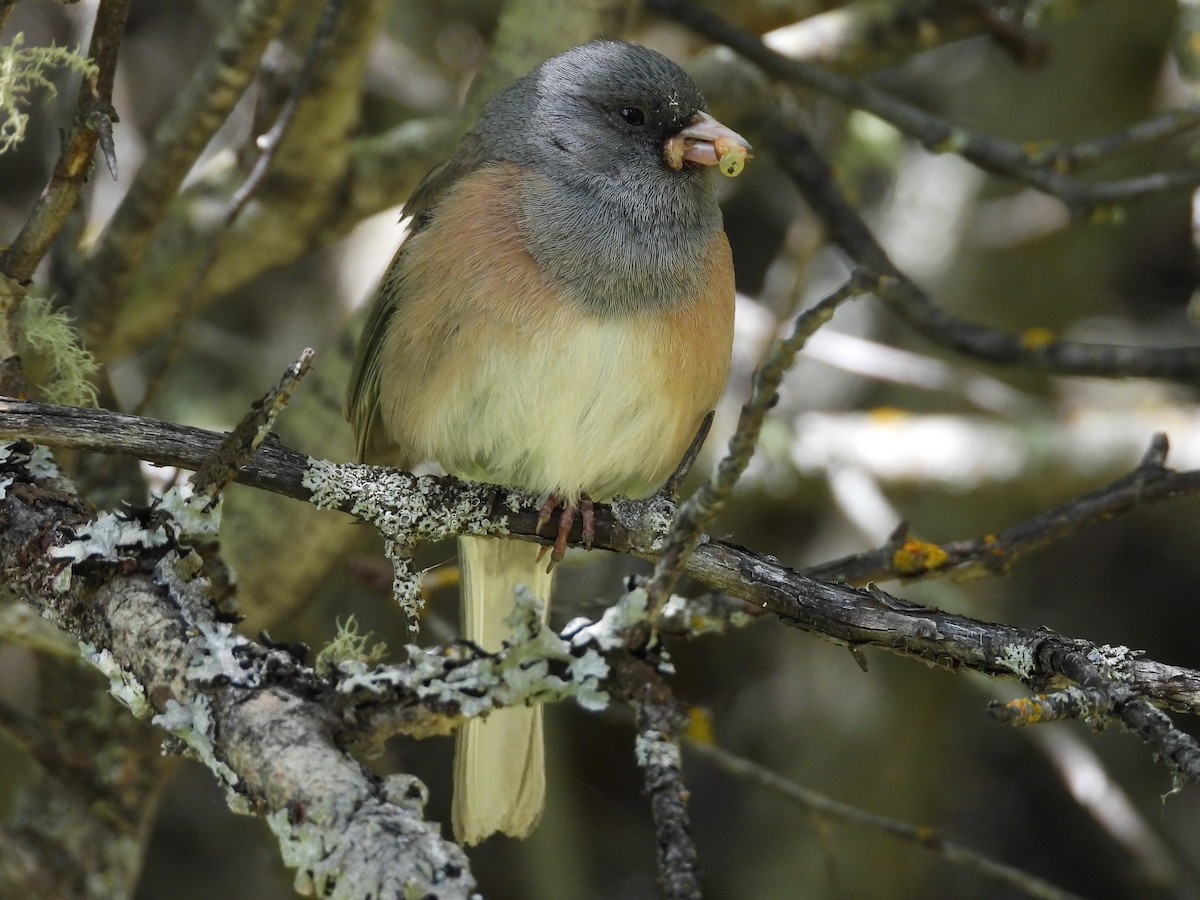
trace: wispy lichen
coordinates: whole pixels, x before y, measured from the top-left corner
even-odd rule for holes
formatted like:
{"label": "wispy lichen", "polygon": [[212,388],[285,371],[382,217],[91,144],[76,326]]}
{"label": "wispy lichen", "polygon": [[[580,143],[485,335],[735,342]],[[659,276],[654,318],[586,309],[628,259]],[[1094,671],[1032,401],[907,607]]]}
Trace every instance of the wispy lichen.
{"label": "wispy lichen", "polygon": [[40,87],[53,96],[58,92],[47,72],[55,68],[65,68],[79,73],[87,78],[95,78],[98,67],[76,49],[54,46],[25,48],[23,33],[17,33],[9,45],[0,46],[0,155],[24,140],[29,114],[21,110],[30,104],[30,94]]}
{"label": "wispy lichen", "polygon": [[97,392],[92,380],[99,368],[92,354],[81,347],[69,316],[63,311],[54,309],[49,299],[35,296],[28,296],[21,305],[16,324],[18,333],[18,351],[22,357],[36,364],[28,368],[32,373],[42,369],[45,373],[39,385],[40,394],[49,402],[73,406],[95,406],[97,399]]}

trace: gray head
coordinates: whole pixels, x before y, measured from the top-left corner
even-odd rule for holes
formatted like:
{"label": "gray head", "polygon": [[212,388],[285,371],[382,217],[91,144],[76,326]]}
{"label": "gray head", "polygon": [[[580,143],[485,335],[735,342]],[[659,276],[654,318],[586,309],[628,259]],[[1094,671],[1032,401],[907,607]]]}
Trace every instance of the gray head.
{"label": "gray head", "polygon": [[[526,199],[524,224],[531,250],[541,265],[595,308],[637,308],[678,295],[678,284],[669,284],[682,265],[690,265],[721,223],[712,183],[713,141],[719,138],[749,145],[707,115],[707,104],[692,80],[678,65],[653,50],[623,42],[593,40],[549,60],[496,96],[487,106],[475,130],[492,160],[513,162],[542,176]],[[674,140],[681,152],[672,165],[666,148]]]}

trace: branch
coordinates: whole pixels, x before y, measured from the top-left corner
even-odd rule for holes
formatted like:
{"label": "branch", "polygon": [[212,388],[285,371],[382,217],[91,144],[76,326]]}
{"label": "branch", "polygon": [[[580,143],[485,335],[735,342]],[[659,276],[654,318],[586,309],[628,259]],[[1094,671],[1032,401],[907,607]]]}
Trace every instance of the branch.
{"label": "branch", "polygon": [[625,655],[614,665],[614,679],[622,695],[634,708],[636,720],[635,754],[643,779],[643,791],[649,798],[656,836],[659,889],[664,900],[698,900],[701,896],[698,861],[687,809],[688,792],[683,783],[679,735],[687,726],[687,714],[655,667],[646,661]]}
{"label": "branch", "polygon": [[734,50],[774,78],[834,97],[850,107],[865,110],[895,126],[933,152],[952,152],[987,171],[1015,179],[1063,201],[1074,218],[1085,219],[1102,212],[1104,207],[1195,186],[1200,183],[1200,167],[1119,180],[1085,183],[1056,170],[1047,159],[1033,157],[1025,145],[973,131],[940,118],[875,87],[800,60],[790,59],[768,48],[757,36],[734,25],[689,0],[648,0],[647,6]]}
{"label": "branch", "polygon": [[44,451],[9,446],[0,467],[6,487],[2,505],[6,527],[0,534],[0,572],[7,587],[79,639],[87,658],[110,677],[112,693],[139,716],[150,715],[219,778],[234,809],[262,814],[280,841],[285,863],[298,869],[297,887],[310,894],[345,896],[467,898],[475,888],[462,850],[439,836],[437,826],[423,820],[424,786],[409,776],[374,777],[334,742],[337,725],[322,697],[322,684],[283,650],[263,647],[241,637],[217,616],[197,555],[184,543],[168,508],[188,505],[185,494],[172,493],[164,507],[95,516],[65,492]]}
{"label": "branch", "polygon": [[903,527],[885,546],[805,568],[803,574],[820,580],[858,584],[891,579],[915,580],[950,575],[959,580],[1006,573],[1024,556],[1091,525],[1103,523],[1145,504],[1187,497],[1200,493],[1200,471],[1178,472],[1165,467],[1168,445],[1166,435],[1157,434],[1137,468],[1105,486],[1074,499],[1005,530],[978,538],[935,544],[913,539]]}
{"label": "branch", "polygon": [[89,49],[89,58],[96,66],[97,73],[94,79],[85,77],[80,86],[72,127],[63,140],[61,152],[49,181],[16,238],[0,257],[0,273],[19,282],[28,281],[65,222],[91,172],[95,147],[103,135],[111,145],[111,123],[117,119],[111,103],[117,59],[131,0],[101,0],[97,9]]}
{"label": "branch", "polygon": [[1051,339],[1035,328],[1022,335],[1014,335],[958,319],[936,307],[928,295],[895,266],[856,210],[838,188],[830,168],[808,137],[795,127],[776,119],[768,130],[777,161],[830,232],[830,236],[859,266],[892,278],[880,285],[878,293],[896,315],[929,339],[952,350],[992,363],[1021,364],[1058,374],[1096,376],[1110,378],[1135,376],[1169,379],[1191,384],[1200,383],[1200,346],[1158,347],[1089,344]]}
{"label": "branch", "polygon": [[661,610],[677,582],[681,567],[698,544],[726,501],[754,453],[768,412],[777,403],[780,384],[808,338],[830,319],[838,306],[877,287],[876,279],[856,272],[846,284],[798,316],[792,333],[788,338],[773,342],[753,375],[751,395],[743,407],[736,430],[730,440],[728,453],[720,462],[712,475],[678,510],[667,542],[656,562],[653,575],[647,588],[654,608]]}
{"label": "branch", "polygon": [[[835,640],[858,651],[871,646],[956,669],[966,668],[994,677],[1015,677],[1036,690],[1069,677],[1054,650],[1077,649],[1076,643],[1046,630],[1034,631],[982,621],[905,601],[880,591],[818,581],[743,548],[713,539],[700,545],[684,566],[683,573],[779,618],[786,624]],[[506,533],[537,541],[538,498],[501,487],[463,482],[448,476],[412,476],[393,470],[352,464],[338,465],[306,457],[268,438],[236,478],[241,483],[356,515],[391,515],[419,529],[422,540],[457,533]],[[96,451],[122,453],[160,464],[197,469],[220,443],[221,437],[209,431],[110,412],[0,400],[0,440],[27,440]],[[596,547],[656,560],[663,542],[664,501],[621,501],[596,507]],[[1139,658],[1129,660],[1128,679],[1144,697],[1171,710],[1200,715],[1200,672]],[[1183,477],[1188,485],[1197,475],[1164,471],[1162,478]],[[570,541],[582,545],[581,527],[577,522]],[[1162,489],[1160,499],[1170,499],[1178,493]]]}
{"label": "branch", "polygon": [[267,42],[277,33],[298,0],[241,0],[191,81],[156,130],[151,146],[127,193],[90,258],[79,287],[78,302],[92,347],[105,347],[134,274],[148,250],[152,237],[181,183],[199,155],[249,85]]}
{"label": "branch", "polygon": [[1033,896],[1050,900],[1066,900],[1075,896],[1023,871],[996,861],[987,856],[946,838],[929,826],[913,825],[847,805],[781,776],[751,761],[713,744],[697,740],[688,740],[687,745],[689,749],[725,771],[785,798],[818,815],[864,826],[937,853],[948,862],[959,865]]}

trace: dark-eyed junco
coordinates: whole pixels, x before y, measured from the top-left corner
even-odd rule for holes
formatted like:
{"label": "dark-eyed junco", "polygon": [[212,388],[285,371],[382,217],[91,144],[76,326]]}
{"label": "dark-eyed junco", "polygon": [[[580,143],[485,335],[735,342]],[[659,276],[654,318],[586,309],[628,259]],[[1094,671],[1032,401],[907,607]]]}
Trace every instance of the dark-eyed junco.
{"label": "dark-eyed junco", "polygon": [[[532,489],[564,507],[554,556],[561,556],[574,510],[617,495],[647,496],[671,474],[724,387],[730,359],[734,304],[733,268],[712,181],[713,168],[737,175],[750,145],[707,114],[705,100],[682,69],[657,52],[627,43],[596,40],[549,60],[493,98],[450,158],[427,176],[404,209],[411,229],[381,283],[360,341],[346,402],[360,457],[404,466],[432,459],[457,476]],[[525,837],[540,817],[544,794],[541,709],[505,709],[460,731],[455,767],[454,830],[459,840],[474,844],[496,831]],[[486,649],[500,649],[518,583],[548,601],[552,580],[535,544],[512,539],[460,538],[463,634]]]}

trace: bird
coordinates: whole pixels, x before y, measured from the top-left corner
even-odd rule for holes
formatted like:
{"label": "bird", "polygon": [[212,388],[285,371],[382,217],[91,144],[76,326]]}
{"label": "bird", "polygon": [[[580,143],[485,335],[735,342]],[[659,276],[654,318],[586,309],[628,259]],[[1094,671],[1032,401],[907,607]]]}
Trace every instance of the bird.
{"label": "bird", "polygon": [[[501,649],[518,584],[549,603],[554,561],[562,557],[572,519],[583,510],[585,541],[591,538],[591,502],[651,495],[670,476],[724,389],[731,359],[735,277],[712,172],[736,175],[752,151],[746,139],[714,119],[694,82],[677,64],[651,49],[623,41],[595,40],[552,57],[494,96],[448,158],[425,177],[402,210],[409,229],[373,298],[356,351],[345,403],[360,460],[406,467],[432,460],[457,477],[521,488],[543,496],[542,522],[562,507],[550,567],[537,543],[512,538],[459,537],[462,636],[488,652]],[[540,818],[545,792],[541,705],[502,709],[464,724],[456,739],[452,823],[456,839],[469,846],[498,832],[525,838]]]}

